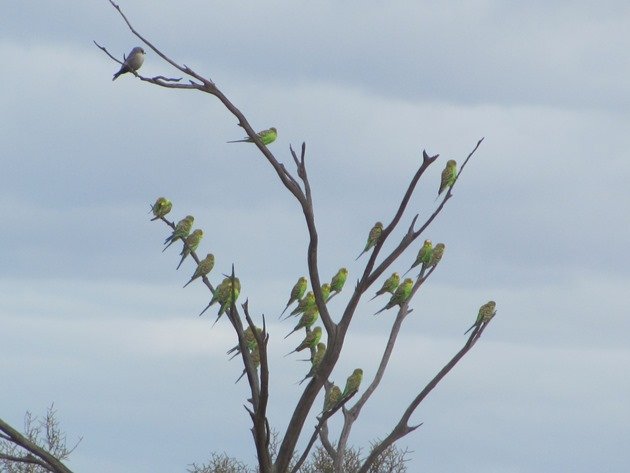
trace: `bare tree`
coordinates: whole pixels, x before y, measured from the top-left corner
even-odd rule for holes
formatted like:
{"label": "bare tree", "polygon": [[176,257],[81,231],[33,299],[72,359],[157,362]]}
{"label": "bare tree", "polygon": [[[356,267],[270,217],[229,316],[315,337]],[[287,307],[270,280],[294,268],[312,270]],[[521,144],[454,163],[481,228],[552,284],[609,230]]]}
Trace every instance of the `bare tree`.
{"label": "bare tree", "polygon": [[[313,460],[307,461],[313,447],[316,443],[314,460],[328,461],[325,471],[342,472],[404,471],[396,468],[404,463],[405,454],[390,466],[383,466],[383,458],[391,458],[395,442],[417,429],[420,425],[409,425],[410,418],[418,406],[442,379],[477,342],[490,321],[489,317],[478,323],[462,347],[411,401],[389,433],[373,445],[365,458],[348,444],[352,429],[364,406],[379,386],[394,348],[404,320],[411,311],[409,303],[437,267],[437,263],[423,268],[414,280],[410,296],[400,303],[373,379],[366,381],[367,386],[360,394],[354,390],[320,413],[310,434],[304,432],[306,419],[313,410],[317,398],[323,390],[328,394],[334,391],[329,376],[340,358],[345,340],[363,296],[408,247],[415,242],[441,213],[453,195],[453,188],[462,177],[462,173],[484,138],[479,140],[460,166],[457,174],[432,213],[419,225],[420,214],[409,216],[409,202],[420,180],[439,155],[431,156],[424,151],[418,169],[411,175],[405,191],[370,252],[369,257],[344,310],[334,317],[328,309],[318,266],[318,238],[306,157],[306,144],[302,143],[298,150],[289,147],[292,171],[273,154],[253,129],[244,115],[221,91],[212,80],[171,58],[136,30],[117,4],[108,0],[134,35],[150,50],[188,79],[164,76],[146,77],[135,71],[129,71],[142,81],[161,87],[197,91],[216,97],[233,116],[275,172],[280,182],[299,203],[308,232],[307,265],[317,313],[321,318],[327,338],[327,348],[322,360],[294,405],[288,427],[279,437],[277,451],[272,451],[272,432],[267,414],[269,398],[269,362],[267,351],[270,336],[263,316],[260,330],[254,324],[247,301],[239,308],[235,303],[240,286],[234,267],[227,278],[230,292],[226,315],[234,329],[250,392],[246,409],[252,421],[251,429],[257,456],[257,470],[264,473],[312,471]],[[52,471],[69,472],[57,458],[26,441],[5,424],[0,422],[0,431],[5,433],[4,439],[26,449],[29,453],[22,461],[29,460]],[[207,465],[193,465],[191,471],[201,473],[212,471],[246,471],[246,466],[231,458],[215,454]],[[343,425],[338,438],[334,442],[330,438],[327,421],[339,412],[343,415]],[[394,250],[381,254],[385,242],[394,239],[394,231],[402,225],[403,216],[411,219],[401,238],[394,241]],[[215,298],[219,291],[204,274],[201,279]],[[295,449],[302,435],[310,435],[306,446],[301,452]],[[124,64],[104,47],[94,42],[102,51],[119,64]],[[161,215],[160,219],[174,230],[177,224]],[[198,265],[200,260],[193,248],[187,248]]]}

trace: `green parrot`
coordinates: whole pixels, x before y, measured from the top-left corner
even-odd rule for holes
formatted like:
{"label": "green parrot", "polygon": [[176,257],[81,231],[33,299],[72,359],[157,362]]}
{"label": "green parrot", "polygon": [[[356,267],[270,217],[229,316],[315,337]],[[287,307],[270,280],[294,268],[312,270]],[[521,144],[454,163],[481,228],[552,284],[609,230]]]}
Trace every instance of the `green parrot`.
{"label": "green parrot", "polygon": [[[230,298],[231,290],[231,277],[226,277],[215,289],[212,297],[209,303],[199,315],[201,316],[204,312],[214,304],[218,302],[221,305]],[[235,277],[236,288],[240,293],[240,281]]]}
{"label": "green parrot", "polygon": [[[254,366],[257,370],[260,364],[260,353],[257,347],[251,352],[252,363],[253,361]],[[243,369],[243,372],[235,382],[235,385],[246,373],[246,369]]]}
{"label": "green parrot", "polygon": [[428,267],[435,267],[441,260],[443,256],[445,249],[445,244],[441,243],[437,243],[432,252],[431,258],[429,262]]}
{"label": "green parrot", "polygon": [[490,301],[481,306],[479,310],[477,318],[475,322],[465,333],[466,334],[475,327],[479,328],[482,324],[487,323],[493,318],[496,313],[496,305],[495,301]]}
{"label": "green parrot", "polygon": [[371,248],[375,246],[378,242],[382,233],[383,229],[383,225],[381,222],[377,222],[372,228],[369,233],[367,241],[364,249],[355,260],[357,260],[365,253]]}
{"label": "green parrot", "polygon": [[375,295],[371,300],[387,292],[394,294],[394,293],[400,282],[400,277],[398,273],[394,272],[383,284],[381,288],[377,291]]}
{"label": "green parrot", "polygon": [[348,275],[348,271],[345,267],[341,267],[338,271],[332,278],[330,285],[331,291],[336,294],[341,292],[344,286]]}
{"label": "green parrot", "polygon": [[448,160],[444,169],[441,174],[441,179],[437,198],[447,187],[452,187],[456,180],[458,174],[457,169],[457,165],[456,161],[451,159],[452,160]]}
{"label": "green parrot", "polygon": [[[264,145],[268,145],[275,141],[277,137],[277,132],[276,128],[272,127],[271,128],[258,132],[257,134],[261,140]],[[239,140],[229,141],[226,143],[246,142],[251,143],[254,141],[249,137]]]}
{"label": "green parrot", "polygon": [[190,280],[183,286],[184,288],[196,279],[200,277],[207,276],[213,268],[215,263],[215,258],[213,254],[209,253],[204,259],[200,261]]}
{"label": "green parrot", "polygon": [[182,257],[176,269],[179,269],[181,265],[186,258],[191,252],[196,251],[203,236],[203,231],[200,229],[196,229],[188,236],[184,240],[184,245],[180,254]]}
{"label": "green parrot", "polygon": [[307,348],[312,348],[316,347],[320,340],[322,336],[322,328],[318,326],[311,331],[307,331],[306,335],[302,342],[292,351],[286,354],[285,357],[295,352],[298,352]]}
{"label": "green parrot", "polygon": [[232,288],[232,282],[230,278],[227,277],[228,281],[221,294],[220,292],[218,301],[220,305],[220,308],[216,319],[213,326],[217,323],[221,316],[235,303],[238,298],[240,294],[241,286],[239,278],[234,278],[234,284]]}
{"label": "green parrot", "polygon": [[194,222],[194,216],[188,215],[183,219],[178,222],[175,228],[170,236],[165,240],[164,244],[166,245],[163,252],[170,246],[175,242],[180,239],[182,240],[187,237],[190,233],[192,226]]}
{"label": "green parrot", "polygon": [[331,292],[331,285],[327,283],[323,283],[321,287],[322,296],[325,302],[326,301],[330,298],[329,297]]}
{"label": "green parrot", "polygon": [[159,197],[151,208],[151,211],[155,217],[150,220],[153,221],[159,219],[163,217],[169,213],[172,209],[172,202],[164,197]]}
{"label": "green parrot", "polygon": [[[250,352],[254,350],[257,346],[257,342],[253,332],[249,325],[244,332],[244,340],[247,348]],[[240,346],[237,344],[229,350],[228,349],[227,354],[235,353],[230,359],[230,360],[237,356],[241,353]],[[256,326],[256,330],[259,336],[263,335],[262,334],[262,329]]]}
{"label": "green parrot", "polygon": [[314,305],[306,310],[303,314],[298,323],[291,332],[284,337],[285,339],[293,333],[303,328],[310,328],[317,320],[319,316],[319,313],[316,306]]}
{"label": "green parrot", "polygon": [[382,309],[375,313],[375,315],[383,311],[391,308],[397,305],[401,306],[409,300],[411,296],[414,282],[411,278],[406,278],[398,287],[394,293],[391,297],[389,302]]}
{"label": "green parrot", "polygon": [[421,272],[424,271],[429,264],[430,263],[433,250],[432,243],[431,241],[427,239],[424,242],[417,255],[416,259],[409,269],[403,275],[403,277],[408,273],[415,267],[422,264]]}
{"label": "green parrot", "polygon": [[306,277],[300,277],[296,283],[293,287],[290,293],[290,298],[281,314],[281,317],[287,309],[293,302],[298,301],[302,298],[307,288],[308,282]]}
{"label": "green parrot", "polygon": [[342,397],[341,389],[337,385],[333,385],[331,389],[326,393],[324,404],[324,410],[321,412],[325,412],[334,408],[338,404]]}
{"label": "green parrot", "polygon": [[341,397],[342,399],[349,396],[358,390],[362,380],[363,374],[363,370],[357,367],[353,372],[348,378],[343,392]]}
{"label": "green parrot", "polygon": [[300,385],[307,379],[310,377],[313,377],[319,366],[324,357],[326,350],[326,344],[320,341],[317,345],[316,351],[312,358],[311,363],[311,368],[304,378],[298,383]]}
{"label": "green parrot", "polygon": [[309,291],[304,298],[298,301],[298,306],[291,312],[289,316],[291,316],[303,313],[310,307],[316,306],[316,303],[314,293],[311,291]]}

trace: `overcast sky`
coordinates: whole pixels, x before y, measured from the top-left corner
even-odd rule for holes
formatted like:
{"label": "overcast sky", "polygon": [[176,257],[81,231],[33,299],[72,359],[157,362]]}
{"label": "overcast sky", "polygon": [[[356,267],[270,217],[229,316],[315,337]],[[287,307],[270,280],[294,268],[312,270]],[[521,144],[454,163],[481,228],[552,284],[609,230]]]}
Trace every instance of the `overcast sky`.
{"label": "overcast sky", "polygon": [[[305,141],[320,241],[320,269],[323,280],[347,265],[350,286],[329,305],[336,321],[368,257],[355,261],[375,220],[389,222],[423,151],[441,155],[422,180],[388,249],[402,236],[415,212],[424,220],[432,212],[441,169],[448,158],[462,161],[482,136],[486,138],[458,182],[444,212],[421,237],[448,245],[444,259],[415,299],[380,390],[365,407],[349,442],[360,448],[389,433],[405,406],[465,342],[464,333],[484,301],[495,299],[499,313],[475,348],[428,397],[411,419],[424,425],[399,443],[411,451],[409,471],[524,473],[629,471],[630,327],[630,159],[630,5],[626,2],[501,2],[497,1],[393,2],[238,2],[121,0],[121,6],[136,28],[171,57],[213,80],[258,130],[275,125],[280,137],[269,148],[293,171],[288,147]],[[41,415],[53,401],[70,442],[84,438],[68,463],[75,472],[172,473],[222,450],[249,463],[256,461],[244,405],[247,383],[233,384],[243,365],[224,356],[236,339],[226,319],[210,329],[211,317],[196,317],[210,297],[201,283],[182,289],[195,267],[188,261],[176,272],[178,244],[161,253],[166,225],[149,221],[148,204],[163,194],[173,201],[173,220],[192,213],[206,234],[199,251],[215,253],[214,283],[235,264],[254,316],[268,315],[272,382],[269,416],[272,427],[283,432],[300,391],[294,383],[303,376],[306,364],[282,356],[301,341],[297,334],[283,341],[293,322],[276,322],[293,282],[305,272],[307,233],[298,205],[253,145],[225,143],[244,136],[236,121],[213,97],[194,91],[172,91],[149,85],[127,74],[112,82],[117,65],[92,44],[94,39],[120,58],[139,43],[106,0],[4,2],[0,22],[0,52],[3,64],[0,94],[0,208],[3,218],[0,257],[0,417],[21,428],[25,410]],[[387,299],[361,303],[332,379],[340,385],[354,368],[363,367],[367,382],[373,377],[394,310],[372,317]],[[147,48],[144,75],[181,76]],[[414,259],[420,240],[390,269],[404,272]],[[339,419],[332,421],[331,435],[339,434]]]}

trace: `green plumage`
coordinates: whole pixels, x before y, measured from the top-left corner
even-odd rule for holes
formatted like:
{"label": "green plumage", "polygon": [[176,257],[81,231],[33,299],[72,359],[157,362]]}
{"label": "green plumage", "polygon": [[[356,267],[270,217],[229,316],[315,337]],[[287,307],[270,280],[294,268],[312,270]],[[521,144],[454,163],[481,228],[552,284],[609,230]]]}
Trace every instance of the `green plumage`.
{"label": "green plumage", "polygon": [[422,268],[421,272],[424,271],[429,264],[430,263],[433,251],[432,242],[428,239],[424,241],[424,242],[417,255],[416,259],[409,269],[403,276],[404,276],[415,267],[422,264]]}
{"label": "green plumage", "polygon": [[324,301],[327,301],[329,297],[331,292],[331,288],[330,284],[326,283],[325,283],[321,285],[322,299],[323,297]]}
{"label": "green plumage", "polygon": [[200,229],[196,229],[188,236],[184,240],[184,245],[180,254],[182,257],[176,269],[179,269],[184,260],[193,252],[197,249],[203,237],[203,231]]}
{"label": "green plumage", "polygon": [[318,326],[311,331],[307,331],[306,335],[302,342],[292,351],[284,355],[287,356],[295,352],[301,351],[307,348],[315,348],[320,341],[322,334],[322,328]]}
{"label": "green plumage", "polygon": [[303,313],[308,309],[316,306],[316,303],[314,293],[310,290],[303,299],[299,300],[298,305],[290,314],[291,316]]}
{"label": "green plumage", "polygon": [[441,260],[443,256],[445,249],[445,244],[441,243],[438,243],[433,250],[431,256],[431,258],[428,265],[430,267],[435,267]]}
{"label": "green plumage", "polygon": [[319,313],[316,306],[313,305],[306,310],[300,319],[298,323],[291,332],[284,337],[285,339],[289,336],[296,331],[300,330],[302,328],[310,328],[317,320],[319,316]]}
{"label": "green plumage", "polygon": [[287,309],[293,302],[298,301],[302,298],[307,288],[308,282],[306,277],[300,277],[296,283],[293,287],[291,291],[289,300],[281,314],[281,317]]}
{"label": "green plumage", "polygon": [[231,278],[225,278],[229,280],[228,281],[219,295],[218,302],[220,305],[220,309],[216,320],[213,325],[216,324],[221,316],[235,303],[238,298],[240,294],[241,286],[239,278],[234,278],[234,283],[232,284]]}
{"label": "green plumage", "polygon": [[490,301],[481,306],[479,310],[477,318],[475,322],[465,333],[465,334],[474,328],[479,328],[482,324],[486,324],[493,318],[496,313],[496,305],[495,301]]}
{"label": "green plumage", "polygon": [[360,386],[362,380],[363,374],[363,370],[357,367],[353,372],[348,378],[343,392],[341,397],[342,399],[349,396],[358,390]]}
{"label": "green plumage", "polygon": [[364,250],[358,256],[355,260],[357,260],[365,253],[371,248],[375,246],[378,242],[381,236],[383,229],[383,225],[381,222],[377,222],[372,228],[369,233],[367,241]]}
{"label": "green plumage", "polygon": [[164,197],[159,197],[156,201],[151,207],[151,211],[154,216],[151,220],[152,221],[159,219],[163,217],[169,213],[172,209],[172,202]]}
{"label": "green plumage", "polygon": [[[261,131],[257,133],[258,136],[261,140],[264,145],[268,145],[275,141],[277,137],[277,132],[276,128],[272,127]],[[254,141],[249,137],[240,140],[228,141],[228,143],[245,142],[251,143]]]}
{"label": "green plumage", "polygon": [[[257,347],[257,343],[255,335],[250,326],[248,326],[243,335],[244,339],[247,349],[251,352]],[[241,352],[239,344],[237,344],[226,352],[227,354],[236,353],[229,359],[231,359],[240,354]],[[262,329],[256,326],[256,330],[259,336],[263,335],[262,334]]]}
{"label": "green plumage", "polygon": [[441,178],[440,185],[438,193],[438,197],[447,187],[452,187],[456,180],[458,172],[457,171],[457,164],[455,160],[448,160],[444,169],[441,174]]}
{"label": "green plumage", "polygon": [[182,240],[187,237],[190,233],[192,226],[194,222],[194,216],[188,215],[177,223],[177,224],[171,235],[165,240],[164,244],[166,245],[163,252],[171,245],[178,240]]}
{"label": "green plumage", "polygon": [[407,278],[398,287],[394,293],[385,307],[378,311],[375,315],[383,311],[391,308],[397,305],[401,306],[409,300],[411,296],[413,288],[414,283],[412,279]]}
{"label": "green plumage", "polygon": [[338,404],[342,397],[341,389],[337,385],[333,385],[331,389],[326,393],[324,404],[324,408],[322,412],[325,412],[334,408]]}
{"label": "green plumage", "polygon": [[371,300],[372,300],[380,295],[384,294],[386,292],[393,294],[398,286],[400,281],[400,277],[398,273],[394,272],[383,284],[381,288],[377,291],[375,295]]}
{"label": "green plumage", "polygon": [[345,267],[341,267],[338,271],[331,279],[330,287],[332,292],[336,294],[342,291],[347,279],[348,271]]}
{"label": "green plumage", "polygon": [[314,376],[325,355],[326,351],[326,346],[324,342],[319,342],[316,349],[315,353],[312,357],[311,363],[311,367],[309,371],[306,375],[298,384],[302,385],[301,384],[307,379]]}
{"label": "green plumage", "polygon": [[196,279],[200,277],[206,276],[210,273],[214,266],[215,262],[215,258],[213,254],[209,253],[204,259],[200,261],[191,278],[187,283],[183,286],[184,288]]}

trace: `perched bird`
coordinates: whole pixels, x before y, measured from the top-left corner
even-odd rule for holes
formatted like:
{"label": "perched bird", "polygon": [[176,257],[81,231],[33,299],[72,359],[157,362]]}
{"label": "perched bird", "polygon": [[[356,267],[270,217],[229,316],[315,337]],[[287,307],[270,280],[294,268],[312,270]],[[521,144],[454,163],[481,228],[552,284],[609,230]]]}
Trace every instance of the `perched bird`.
{"label": "perched bird", "polygon": [[[257,133],[258,136],[261,140],[264,145],[268,145],[275,141],[277,137],[277,132],[276,128],[272,127],[261,131]],[[239,140],[229,141],[226,143],[247,142],[251,143],[254,141],[249,137]]]}
{"label": "perched bird", "polygon": [[363,370],[357,367],[353,372],[348,378],[343,392],[341,397],[342,399],[349,396],[358,390],[362,380],[363,374]]}
{"label": "perched bird", "polygon": [[466,334],[475,327],[479,327],[483,324],[489,322],[493,318],[496,313],[496,305],[495,301],[490,301],[481,306],[479,310],[477,318],[475,322],[465,333]]}
{"label": "perched bird", "polygon": [[298,301],[302,298],[307,288],[308,282],[306,277],[300,277],[296,283],[293,287],[290,293],[290,298],[281,314],[281,317],[286,310],[293,302]]}
{"label": "perched bird", "polygon": [[[250,326],[248,326],[243,335],[244,337],[245,344],[247,348],[250,352],[254,350],[257,346],[256,338]],[[236,353],[229,359],[233,358],[241,353],[240,347],[239,343],[226,352],[227,354]],[[262,329],[256,326],[256,331],[260,337],[262,333]]]}
{"label": "perched bird", "polygon": [[397,305],[401,306],[410,299],[414,283],[411,278],[407,278],[398,287],[394,293],[391,297],[389,302],[382,309],[375,313],[375,315],[383,311],[391,308]]}
{"label": "perched bird", "polygon": [[398,273],[394,272],[383,284],[381,288],[377,291],[375,295],[371,300],[372,300],[380,295],[384,294],[386,292],[393,294],[398,286],[400,281],[400,277]]}
{"label": "perched bird", "polygon": [[146,53],[142,47],[134,47],[124,61],[119,71],[113,75],[112,81],[117,79],[121,75],[128,72],[134,72],[138,70],[143,64]]}
{"label": "perched bird", "polygon": [[164,244],[166,245],[163,252],[171,245],[178,240],[182,240],[187,237],[190,233],[191,229],[194,222],[194,216],[188,215],[177,223],[171,235],[165,240]]}
{"label": "perched bird", "polygon": [[341,389],[337,386],[333,385],[331,389],[326,393],[324,404],[324,408],[322,412],[325,412],[334,408],[338,403],[342,397]]}
{"label": "perched bird", "polygon": [[332,278],[330,285],[331,291],[336,294],[340,292],[343,288],[347,279],[348,271],[345,267],[341,267],[338,271]]}
{"label": "perched bird", "polygon": [[319,342],[317,345],[316,351],[312,358],[311,363],[311,367],[309,371],[306,375],[298,384],[301,385],[304,381],[310,377],[313,377],[319,366],[321,362],[324,357],[326,350],[326,346],[323,342]]}
{"label": "perched bird", "polygon": [[310,307],[315,307],[316,305],[315,297],[313,292],[309,291],[298,303],[298,306],[290,313],[290,317],[291,316],[303,313]]}
{"label": "perched bird", "polygon": [[301,343],[292,351],[286,354],[285,357],[295,352],[298,352],[307,348],[312,348],[316,347],[320,340],[322,336],[322,328],[318,326],[313,329],[312,331],[308,331],[305,337]]}
{"label": "perched bird", "polygon": [[329,298],[331,292],[331,288],[330,284],[326,283],[323,283],[321,287],[322,297],[324,301],[327,301]]}
{"label": "perched bird", "polygon": [[151,211],[155,217],[150,220],[153,221],[162,218],[170,212],[172,208],[172,202],[164,197],[159,197],[156,201],[151,207]]}
{"label": "perched bird", "polygon": [[452,160],[448,160],[444,169],[441,174],[441,179],[438,193],[438,197],[447,187],[452,187],[456,180],[458,174],[457,169],[457,165],[456,161],[451,159]]}
{"label": "perched bird", "polygon": [[382,233],[383,229],[383,225],[381,222],[377,222],[372,228],[369,233],[367,241],[364,249],[355,260],[357,260],[365,253],[371,248],[375,246],[378,242]]}
{"label": "perched bird", "polygon": [[[260,365],[260,353],[257,347],[251,352],[251,358],[255,368],[257,369]],[[235,385],[246,373],[246,369],[243,369],[243,372],[235,382]]]}
{"label": "perched bird", "polygon": [[402,275],[404,276],[415,267],[422,264],[421,272],[425,270],[425,269],[430,263],[433,250],[432,243],[431,241],[427,239],[424,242],[417,255],[416,259],[409,269]]}
{"label": "perched bird", "polygon": [[310,306],[304,313],[300,319],[298,323],[291,332],[284,337],[285,339],[293,333],[303,328],[310,328],[317,320],[319,316],[319,313],[316,306]]}
{"label": "perched bird", "polygon": [[214,254],[208,253],[206,257],[202,260],[198,264],[196,269],[190,280],[183,286],[184,288],[196,279],[200,277],[207,276],[213,268],[215,263],[215,259]]}
{"label": "perched bird", "polygon": [[189,254],[197,249],[201,240],[203,237],[203,231],[200,229],[196,229],[188,236],[184,240],[184,245],[180,254],[182,257],[176,269],[178,269]]}
{"label": "perched bird", "polygon": [[441,243],[437,243],[432,252],[430,261],[429,262],[428,267],[435,267],[441,260],[443,256],[445,249],[445,244]]}
{"label": "perched bird", "polygon": [[[209,308],[214,304],[218,302],[221,305],[230,298],[232,282],[230,277],[226,277],[215,289],[212,297],[209,303],[199,315],[200,316]],[[235,282],[239,292],[240,292],[240,281],[235,277]]]}
{"label": "perched bird", "polygon": [[224,287],[222,291],[219,295],[218,301],[220,305],[220,308],[216,319],[213,326],[217,323],[221,316],[235,303],[238,298],[240,294],[241,286],[239,278],[234,278],[234,284],[232,284],[231,278],[227,278],[228,282]]}

